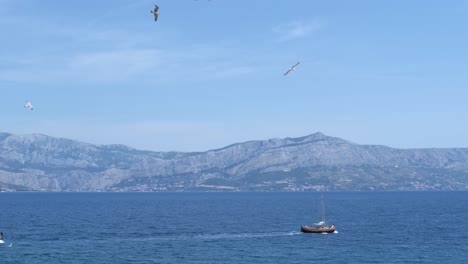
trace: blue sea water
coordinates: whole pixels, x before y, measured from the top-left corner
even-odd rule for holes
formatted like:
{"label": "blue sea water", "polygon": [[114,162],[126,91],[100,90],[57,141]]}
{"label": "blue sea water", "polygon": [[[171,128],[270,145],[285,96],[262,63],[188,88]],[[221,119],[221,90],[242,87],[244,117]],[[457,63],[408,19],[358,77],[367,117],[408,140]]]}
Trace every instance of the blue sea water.
{"label": "blue sea water", "polygon": [[338,234],[303,234],[299,232],[300,224],[309,224],[320,219],[320,193],[305,193],[0,193],[0,228],[4,233],[6,243],[0,246],[0,263],[257,263],[468,263],[468,192],[324,192],[328,223],[337,225]]}

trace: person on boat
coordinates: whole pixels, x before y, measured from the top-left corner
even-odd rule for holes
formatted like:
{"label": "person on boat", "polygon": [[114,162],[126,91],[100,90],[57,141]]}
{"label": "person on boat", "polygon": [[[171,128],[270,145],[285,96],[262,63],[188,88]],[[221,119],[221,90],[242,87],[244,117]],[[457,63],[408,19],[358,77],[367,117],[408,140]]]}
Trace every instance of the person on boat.
{"label": "person on boat", "polygon": [[3,232],[0,232],[0,240],[3,240]]}

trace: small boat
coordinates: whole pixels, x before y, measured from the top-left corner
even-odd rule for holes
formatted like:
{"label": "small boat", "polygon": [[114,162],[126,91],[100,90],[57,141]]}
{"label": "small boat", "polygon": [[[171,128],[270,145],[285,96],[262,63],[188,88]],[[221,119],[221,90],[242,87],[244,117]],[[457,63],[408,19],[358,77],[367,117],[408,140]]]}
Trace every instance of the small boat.
{"label": "small boat", "polygon": [[301,226],[301,232],[306,233],[334,233],[336,229],[334,225],[328,226],[326,225],[325,216],[325,209],[323,199],[323,194],[322,197],[321,205],[322,209],[322,220],[319,222],[313,223],[314,226],[310,226],[304,225]]}
{"label": "small boat", "polygon": [[312,227],[304,225],[302,226],[301,227],[301,232],[306,233],[334,233],[336,229],[334,225],[333,225],[329,227],[324,226]]}

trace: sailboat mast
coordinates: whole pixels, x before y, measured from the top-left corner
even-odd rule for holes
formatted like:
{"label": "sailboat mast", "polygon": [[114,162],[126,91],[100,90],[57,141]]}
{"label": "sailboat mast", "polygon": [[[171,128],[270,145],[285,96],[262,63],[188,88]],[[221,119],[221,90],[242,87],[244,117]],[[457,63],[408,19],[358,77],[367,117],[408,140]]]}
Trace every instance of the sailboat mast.
{"label": "sailboat mast", "polygon": [[326,223],[325,214],[325,210],[323,198],[323,193],[321,198],[322,212],[322,220],[324,223],[324,224]]}

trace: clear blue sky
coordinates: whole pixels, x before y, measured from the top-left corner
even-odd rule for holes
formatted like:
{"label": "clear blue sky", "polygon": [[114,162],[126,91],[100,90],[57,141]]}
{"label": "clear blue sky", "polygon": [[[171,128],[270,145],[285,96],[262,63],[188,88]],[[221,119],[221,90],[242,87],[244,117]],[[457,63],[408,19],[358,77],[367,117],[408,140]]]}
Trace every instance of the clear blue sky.
{"label": "clear blue sky", "polygon": [[[140,149],[157,150],[201,151],[249,140],[302,136],[318,132],[363,144],[377,144],[400,148],[429,147],[468,147],[468,1],[388,1],[236,0],[162,0],[158,1],[128,0],[71,1],[41,0],[0,0],[0,131],[20,134],[39,133],[100,144],[123,144]],[[155,2],[160,6],[159,20],[155,24],[151,12]],[[297,61],[301,63],[291,75],[283,76],[284,72]],[[23,108],[24,100],[30,100],[35,108],[32,112]]]}

